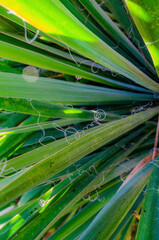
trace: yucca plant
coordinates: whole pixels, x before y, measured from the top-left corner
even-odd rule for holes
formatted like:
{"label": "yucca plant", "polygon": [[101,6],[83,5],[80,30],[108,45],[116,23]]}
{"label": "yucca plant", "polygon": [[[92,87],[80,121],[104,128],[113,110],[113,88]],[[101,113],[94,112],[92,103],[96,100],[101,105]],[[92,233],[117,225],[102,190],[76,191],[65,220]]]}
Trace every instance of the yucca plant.
{"label": "yucca plant", "polygon": [[84,240],[124,240],[131,239],[144,240],[159,240],[159,212],[158,203],[159,171],[157,143],[159,131],[157,127],[159,110],[158,104],[159,82],[159,37],[158,18],[159,0],[153,0],[51,0],[40,1],[35,0],[0,0],[0,132],[0,227],[0,239],[27,240],[47,239]]}

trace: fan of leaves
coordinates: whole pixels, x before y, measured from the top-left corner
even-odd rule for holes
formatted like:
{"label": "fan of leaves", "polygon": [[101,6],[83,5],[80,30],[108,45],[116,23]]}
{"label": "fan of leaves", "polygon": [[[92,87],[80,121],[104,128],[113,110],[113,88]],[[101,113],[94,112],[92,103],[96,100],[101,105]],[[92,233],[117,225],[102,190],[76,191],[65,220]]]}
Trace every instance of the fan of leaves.
{"label": "fan of leaves", "polygon": [[158,139],[158,130],[157,126],[159,110],[158,103],[159,84],[158,71],[159,61],[158,57],[159,41],[157,0],[132,0],[125,1],[117,0],[105,1],[95,0],[47,0],[43,1],[33,0],[0,0],[0,132],[0,239],[4,240],[9,239],[17,240],[26,239],[32,240],[45,239],[85,240],[146,239],[158,239],[159,204],[158,193],[159,182],[158,177],[159,171],[157,143]]}

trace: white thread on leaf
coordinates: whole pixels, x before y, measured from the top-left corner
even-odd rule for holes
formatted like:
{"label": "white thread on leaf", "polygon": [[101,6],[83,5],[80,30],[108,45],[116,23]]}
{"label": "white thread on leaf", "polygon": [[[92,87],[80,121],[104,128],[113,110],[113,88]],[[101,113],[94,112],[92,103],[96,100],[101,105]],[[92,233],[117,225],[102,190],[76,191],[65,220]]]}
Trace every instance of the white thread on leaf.
{"label": "white thread on leaf", "polygon": [[39,143],[43,146],[45,145],[41,142],[46,138],[50,138],[54,140],[55,141],[57,140],[52,136],[45,136],[45,131],[43,127],[41,126],[39,121],[40,121],[41,114],[40,113],[33,105],[32,103],[32,99],[28,99],[28,101],[29,101],[31,106],[38,114],[37,124],[42,132],[43,136],[39,139]]}
{"label": "white thread on leaf", "polygon": [[39,201],[39,205],[42,207],[44,207],[49,201],[50,200],[46,200],[40,199]]}
{"label": "white thread on leaf", "polygon": [[82,79],[81,77],[77,76],[75,76],[76,80],[78,81]]}
{"label": "white thread on leaf", "polygon": [[90,172],[92,167],[95,172],[97,176],[98,174],[98,173],[94,164],[92,164],[89,168]]}
{"label": "white thread on leaf", "polygon": [[37,31],[34,37],[30,40],[28,38],[27,33],[27,29],[26,25],[25,20],[23,20],[25,33],[25,38],[26,42],[30,44],[35,41],[38,36],[40,31],[37,29]]}
{"label": "white thread on leaf", "polygon": [[[77,62],[75,58],[73,56],[69,47],[67,43],[63,41],[59,35],[58,36],[59,38],[62,43],[64,43],[64,46],[65,44],[67,48],[70,55],[72,59],[78,67],[80,67],[82,63],[87,62],[91,61],[90,60],[86,60],[79,62]],[[92,72],[97,73],[98,71],[99,67],[97,68],[97,72],[94,72],[93,69],[92,65],[94,66],[96,63],[94,62],[92,63],[91,68]],[[77,81],[83,78],[79,76],[75,76],[75,77],[77,80]],[[105,69],[104,67],[104,71],[107,71]]]}
{"label": "white thread on leaf", "polygon": [[1,169],[0,172],[0,177],[4,177],[2,178],[6,177],[3,175],[5,171],[6,172],[12,170],[15,172],[18,172],[15,168],[11,167],[9,169],[5,169],[7,165],[7,160],[8,159],[4,158],[0,161],[0,165],[1,163],[2,165],[0,168]]}
{"label": "white thread on leaf", "polygon": [[74,174],[69,172],[69,170],[67,170],[66,173],[67,179],[68,177],[71,183],[73,182],[73,179],[70,177],[75,175]]}
{"label": "white thread on leaf", "polygon": [[58,36],[61,42],[63,42],[66,46],[72,59],[76,64],[79,68],[80,66],[80,65],[75,59],[72,54],[70,49],[67,43],[64,42],[58,34]]}
{"label": "white thread on leaf", "polygon": [[[7,159],[5,158],[3,158],[0,163],[3,164],[2,168],[1,166],[0,176],[5,177],[2,175],[5,170],[5,169],[7,165]],[[3,163],[4,161],[4,164]]]}
{"label": "white thread on leaf", "polygon": [[105,2],[106,1],[102,1],[99,5],[100,6],[102,6]]}
{"label": "white thread on leaf", "polygon": [[93,68],[94,68],[95,63],[96,62],[92,63],[91,67],[91,71],[94,73],[98,73],[99,69],[98,67],[96,71],[95,72]]}
{"label": "white thread on leaf", "polygon": [[[95,121],[101,120],[101,121],[105,120],[107,115],[105,111],[102,109],[97,109],[95,113],[94,112],[94,117]],[[102,118],[102,116],[103,116],[103,117]]]}
{"label": "white thread on leaf", "polygon": [[150,44],[154,44],[158,42],[159,42],[159,39],[153,42],[148,42],[144,44],[148,45]]}

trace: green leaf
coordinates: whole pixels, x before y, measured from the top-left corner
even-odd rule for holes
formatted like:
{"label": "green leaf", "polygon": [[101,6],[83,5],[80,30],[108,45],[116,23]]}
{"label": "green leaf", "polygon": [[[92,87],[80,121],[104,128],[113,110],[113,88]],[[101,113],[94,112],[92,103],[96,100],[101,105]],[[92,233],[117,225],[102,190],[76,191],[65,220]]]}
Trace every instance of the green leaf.
{"label": "green leaf", "polygon": [[[7,158],[13,154],[27,139],[28,138],[30,133],[28,133],[24,132],[23,134],[11,135],[4,135],[0,140],[0,146],[1,150],[0,154],[0,158]],[[37,121],[37,117],[35,116],[30,116],[30,117],[24,120],[21,124],[21,126],[30,124],[38,122]],[[42,117],[41,120],[41,121],[45,121],[49,118]],[[9,146],[8,143],[8,142],[10,142]]]}
{"label": "green leaf", "polygon": [[[20,16],[27,21],[32,25],[38,29],[44,32],[50,36],[75,50],[82,55],[87,57],[100,64],[118,73],[123,75],[145,87],[154,91],[159,92],[159,85],[128,61],[116,52],[84,26],[78,19],[74,17],[68,9],[58,0],[54,2],[47,0],[45,2],[34,1],[34,5],[31,0],[26,0],[25,2],[21,0],[16,0],[13,4],[12,0],[1,0],[1,5],[10,9],[16,12]],[[11,47],[3,42],[0,42],[1,49],[1,53],[5,58],[6,51],[9,53]],[[18,48],[14,48],[17,55],[18,53]],[[46,59],[49,65],[51,64]],[[47,18],[45,16],[47,11]],[[32,3],[32,9],[30,7]],[[63,23],[63,18],[65,20]],[[32,17],[34,14],[34,18]],[[54,12],[54,14],[51,13]],[[10,54],[15,55],[11,53]]]}
{"label": "green leaf", "polygon": [[155,66],[158,74],[159,76],[159,30],[158,25],[159,25],[158,21],[158,17],[159,1],[157,0],[143,0],[145,1],[137,0],[126,0],[127,5],[130,12],[139,31],[144,40],[146,45],[150,52]]}
{"label": "green leaf", "polygon": [[[46,180],[78,160],[90,153],[94,151],[103,145],[118,137],[139,125],[143,123],[154,116],[159,112],[159,108],[157,107],[150,110],[142,112],[120,120],[115,121],[109,124],[102,124],[93,131],[83,136],[79,139],[70,144],[67,143],[66,147],[63,148],[51,156],[43,160],[29,168],[26,172],[21,174],[17,179],[2,189],[0,197],[0,206],[2,206],[34,187],[46,181]],[[91,148],[90,145],[90,140],[91,142]],[[47,171],[47,175],[45,174]]]}
{"label": "green leaf", "polygon": [[[81,109],[73,108],[65,106],[62,104],[55,104],[48,102],[38,101],[30,99],[29,100],[16,98],[5,98],[0,97],[0,109],[5,110],[13,111],[26,114],[38,116],[48,117],[53,118],[51,117],[58,118],[64,118],[90,120],[94,120],[95,117],[97,113],[97,111],[89,111]],[[120,118],[119,115],[109,114],[108,112],[108,120],[113,119]],[[104,117],[104,113],[101,113],[101,119],[105,118]]]}
{"label": "green leaf", "polygon": [[149,67],[150,67],[150,63],[146,63],[146,59],[144,59],[144,58],[138,50],[132,43],[117,26],[109,17],[107,14],[95,0],[91,0],[83,1],[85,0],[80,0],[80,1],[88,10],[93,16],[96,20],[112,38],[115,38],[117,42],[122,45],[138,59],[142,62]]}
{"label": "green leaf", "polygon": [[99,213],[79,239],[80,240],[85,240],[89,239],[96,240],[105,239],[106,237],[109,238],[125,216],[143,189],[152,171],[152,164],[149,164],[137,174],[122,188],[117,192],[109,202]]}
{"label": "green leaf", "polygon": [[138,231],[136,240],[140,240],[142,238],[141,237],[146,240],[152,239],[154,240],[159,238],[159,231],[158,227],[159,223],[159,179],[159,158],[157,157],[158,158],[151,163],[153,167],[153,163],[154,165],[154,169],[151,176],[149,183],[146,190],[146,194],[144,202],[142,209],[141,217],[140,219]]}
{"label": "green leaf", "polygon": [[[110,0],[105,0],[106,5],[108,8],[112,13],[121,25],[125,31],[127,36],[140,50],[146,57],[149,61],[151,64],[152,62],[151,56],[143,40],[141,36],[136,28],[136,27],[132,19],[130,21],[130,16],[128,16],[128,12],[125,11],[124,6],[123,6],[121,1],[119,0],[114,0],[108,1]],[[143,48],[144,44],[145,46]],[[142,47],[142,48],[140,47],[141,45]]]}
{"label": "green leaf", "polygon": [[119,186],[118,184],[108,189],[101,195],[99,195],[99,199],[96,200],[90,203],[78,213],[69,221],[65,224],[52,235],[49,239],[63,239],[77,228],[78,228],[85,222],[95,214],[110,200],[117,190]]}
{"label": "green leaf", "polygon": [[[108,70],[102,66],[84,58],[77,57],[69,54],[70,53],[63,53],[63,51],[58,50],[42,44],[40,43],[36,43],[29,45],[24,41],[26,41],[24,37],[18,35],[14,35],[13,33],[4,32],[0,33],[0,37],[1,41],[0,44],[1,52],[1,56],[7,58],[14,60],[17,60],[23,63],[36,66],[36,67],[45,68],[45,69],[72,75],[87,79],[107,85],[119,87],[123,87],[129,89],[133,89],[139,91],[143,89],[143,88],[127,84],[119,81],[115,81],[110,77],[105,77],[101,75],[97,74],[98,70],[101,69],[104,71]],[[84,66],[83,67],[83,62],[88,64],[87,65],[91,67],[92,71]],[[93,71],[93,68],[98,69]],[[74,61],[71,63],[69,60]],[[16,56],[15,54],[16,51]]]}
{"label": "green leaf", "polygon": [[139,196],[134,204],[125,217],[117,228],[114,232],[109,239],[109,240],[113,240],[120,239],[120,237],[123,237],[122,231],[123,232],[127,226],[127,225],[131,227],[132,227],[132,219],[134,223],[134,217],[133,213],[135,212],[138,213],[140,211],[142,202],[143,202],[143,193],[141,193],[140,196]]}
{"label": "green leaf", "polygon": [[[70,125],[76,123],[77,123],[81,120],[73,120],[61,119],[63,120],[58,120],[50,121],[43,123],[30,124],[22,126],[10,128],[6,128],[0,129],[0,135],[7,135],[11,134],[14,135],[12,134],[31,132],[36,131],[41,129],[45,130],[43,129],[53,128],[53,127],[55,123],[55,127],[57,125],[61,127],[64,126]],[[39,126],[40,124],[40,128]]]}
{"label": "green leaf", "polygon": [[134,93],[123,91],[99,87],[98,88],[94,86],[77,83],[72,83],[60,80],[44,78],[39,77],[39,78],[28,76],[22,76],[18,74],[0,73],[0,94],[2,97],[25,98],[29,98],[39,100],[49,100],[55,103],[70,104],[92,104],[109,102],[122,101],[132,101],[136,100],[141,101],[150,101],[154,99],[154,96],[150,94],[144,94]]}
{"label": "green leaf", "polygon": [[[77,135],[74,135],[67,137],[67,142],[66,139],[62,139],[46,145],[26,153],[26,154],[21,155],[11,159],[11,161],[8,161],[5,169],[7,172],[7,174],[14,173],[14,169],[19,170],[26,167],[30,166],[54,154],[61,149],[67,146],[69,142],[73,142],[76,136]],[[110,147],[105,151],[98,155],[96,158],[97,159],[101,157],[105,159],[105,158],[109,158],[118,151],[119,151],[121,147],[125,144],[129,143],[132,140],[137,137],[142,133],[146,131],[146,127],[143,127],[136,131],[135,131],[123,139],[118,142],[117,145]],[[61,176],[66,173],[67,170],[72,171],[70,165],[69,169],[64,169],[63,171],[53,177],[57,177]],[[95,128],[93,128],[86,132],[87,134],[95,130]],[[85,158],[83,159],[84,163],[88,161]],[[82,165],[82,159],[81,158],[80,163]],[[92,159],[92,156],[88,156],[87,159],[91,157]],[[74,166],[72,166],[73,168],[74,170]]]}

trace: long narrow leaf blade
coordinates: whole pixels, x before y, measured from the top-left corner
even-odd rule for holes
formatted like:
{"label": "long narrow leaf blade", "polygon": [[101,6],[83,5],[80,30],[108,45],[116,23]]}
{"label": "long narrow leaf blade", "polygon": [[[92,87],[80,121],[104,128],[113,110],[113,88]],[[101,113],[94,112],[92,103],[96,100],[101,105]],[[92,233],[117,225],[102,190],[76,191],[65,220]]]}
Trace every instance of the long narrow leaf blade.
{"label": "long narrow leaf blade", "polygon": [[[138,69],[132,64],[112,49],[89,30],[81,23],[71,13],[59,0],[53,1],[48,0],[44,2],[34,1],[34,3],[30,0],[23,1],[21,0],[14,0],[14,4],[12,0],[1,0],[1,4],[5,7],[10,9],[16,12],[20,16],[27,21],[32,25],[38,29],[46,33],[55,39],[63,43],[68,47],[70,47],[83,55],[108,68],[123,75],[153,91],[159,92],[159,85],[154,81]],[[5,55],[3,48],[1,48],[2,53]],[[45,15],[47,11],[47,19]],[[32,17],[34,14],[34,18]],[[65,21],[62,20],[65,19]]]}

